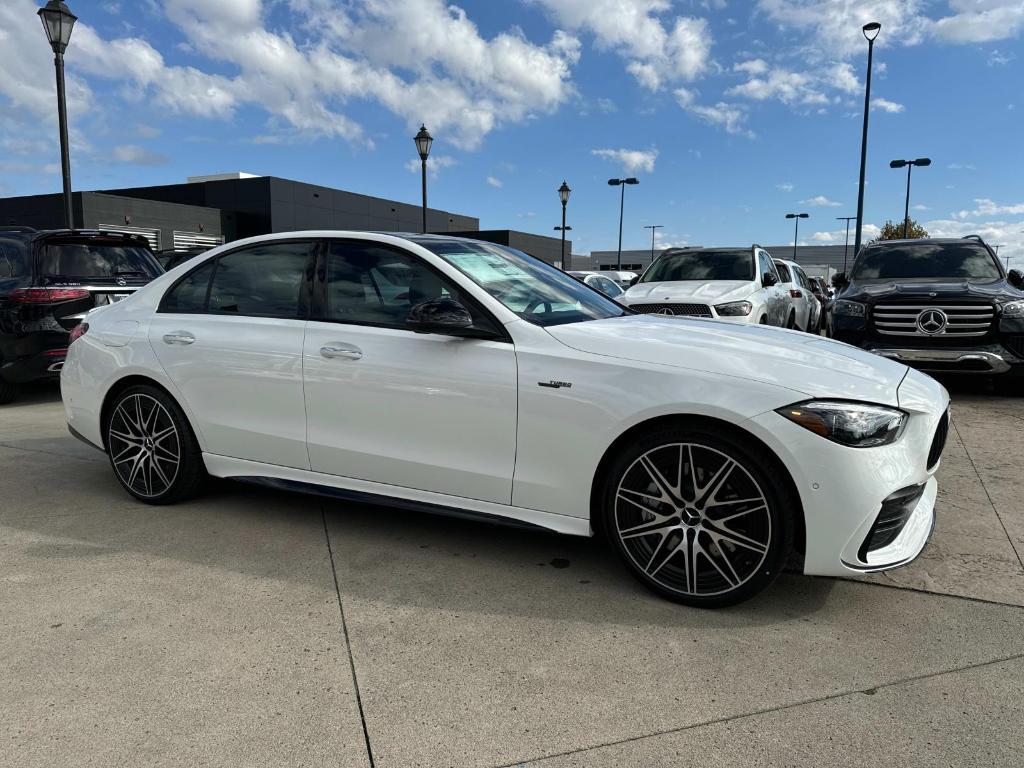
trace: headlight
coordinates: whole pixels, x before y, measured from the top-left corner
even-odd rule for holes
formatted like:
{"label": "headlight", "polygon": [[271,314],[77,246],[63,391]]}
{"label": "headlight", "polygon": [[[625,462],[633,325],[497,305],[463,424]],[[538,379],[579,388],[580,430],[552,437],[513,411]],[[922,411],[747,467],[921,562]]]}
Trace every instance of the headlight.
{"label": "headlight", "polygon": [[838,300],[834,302],[833,311],[838,315],[861,317],[865,316],[865,305],[861,303],[847,300]]}
{"label": "headlight", "polygon": [[1005,318],[1020,318],[1024,317],[1024,301],[1013,301],[1004,304],[1002,316]]}
{"label": "headlight", "polygon": [[899,409],[878,405],[837,401],[809,401],[778,409],[776,412],[791,421],[831,441],[851,447],[864,448],[890,444],[898,439],[906,424],[907,414]]}
{"label": "headlight", "polygon": [[719,316],[748,316],[752,310],[752,304],[747,301],[738,301],[716,305],[715,308]]}

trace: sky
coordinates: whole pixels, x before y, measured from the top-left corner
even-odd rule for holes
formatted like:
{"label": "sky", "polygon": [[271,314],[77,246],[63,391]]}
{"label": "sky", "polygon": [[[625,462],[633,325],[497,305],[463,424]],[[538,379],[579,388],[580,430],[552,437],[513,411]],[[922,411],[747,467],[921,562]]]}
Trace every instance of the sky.
{"label": "sky", "polygon": [[[787,212],[806,212],[800,244],[843,244],[846,225],[835,217],[855,215],[867,47],[859,28],[870,20],[883,24],[875,48],[864,221],[866,240],[888,219],[902,218],[906,174],[888,167],[890,159],[930,157],[933,165],[914,171],[910,213],[935,237],[978,233],[1024,268],[1024,0],[455,0],[67,0],[79,19],[66,56],[74,189],[84,190],[182,182],[190,175],[237,171],[284,177],[418,204],[419,164],[411,137],[424,122],[435,138],[430,161],[430,205],[480,218],[482,228],[509,228],[551,235],[561,220],[557,189],[564,178],[573,190],[567,213],[576,254],[617,246],[619,195],[607,179],[635,175],[641,183],[626,190],[623,248],[650,247],[650,225],[659,225],[657,246],[793,243]],[[0,5],[0,197],[60,190],[53,60],[35,11],[43,0],[1,0]]]}

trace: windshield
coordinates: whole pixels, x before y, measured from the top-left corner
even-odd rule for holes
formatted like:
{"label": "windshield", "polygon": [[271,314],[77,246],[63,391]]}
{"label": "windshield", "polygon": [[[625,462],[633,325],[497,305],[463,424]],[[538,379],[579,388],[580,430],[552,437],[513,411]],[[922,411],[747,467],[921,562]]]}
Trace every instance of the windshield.
{"label": "windshield", "polygon": [[752,250],[713,251],[685,250],[664,254],[648,268],[638,282],[733,280],[750,281],[754,279],[754,264]]}
{"label": "windshield", "polygon": [[106,278],[124,277],[129,278],[155,278],[164,271],[150,250],[142,246],[87,241],[76,243],[48,243],[41,253],[39,264],[40,275],[45,277]]}
{"label": "windshield", "polygon": [[933,278],[997,279],[1001,276],[998,267],[988,250],[979,244],[955,243],[929,243],[865,248],[852,270],[853,280]]}
{"label": "windshield", "polygon": [[586,285],[542,261],[510,248],[477,242],[425,240],[415,241],[444,259],[509,309],[525,320],[540,326],[545,326],[622,316],[628,313],[620,306]]}

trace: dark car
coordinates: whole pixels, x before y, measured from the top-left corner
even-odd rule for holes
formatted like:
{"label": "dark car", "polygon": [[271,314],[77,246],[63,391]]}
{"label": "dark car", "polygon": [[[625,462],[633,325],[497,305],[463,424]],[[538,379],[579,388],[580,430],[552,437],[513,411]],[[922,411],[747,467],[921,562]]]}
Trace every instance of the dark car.
{"label": "dark car", "polygon": [[20,385],[58,376],[66,354],[70,333],[93,307],[122,299],[164,272],[145,239],[138,235],[88,230],[62,230],[40,231],[25,227],[0,227],[0,403],[13,401]]}
{"label": "dark car", "polygon": [[826,318],[831,306],[831,300],[828,289],[823,278],[819,277],[809,277],[809,283],[813,294],[819,301],[821,308],[819,315],[819,321],[817,331],[819,332],[826,326]]}
{"label": "dark car", "polygon": [[163,267],[165,271],[169,271],[180,264],[185,262],[208,251],[209,248],[199,247],[184,249],[167,249],[156,252],[155,256]]}
{"label": "dark car", "polygon": [[958,239],[931,239],[880,241],[862,248],[848,276],[838,275],[839,292],[835,297],[831,319],[835,338],[929,372],[999,374],[1002,381],[1019,383],[1024,372],[1024,275],[1018,270],[1005,271],[992,249],[976,235]]}

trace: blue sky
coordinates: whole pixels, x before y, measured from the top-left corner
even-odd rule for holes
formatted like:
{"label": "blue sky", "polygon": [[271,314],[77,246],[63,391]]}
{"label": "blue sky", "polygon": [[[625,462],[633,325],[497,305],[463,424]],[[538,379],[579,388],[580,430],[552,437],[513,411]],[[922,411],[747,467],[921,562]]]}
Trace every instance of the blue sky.
{"label": "blue sky", "polygon": [[[1024,153],[1020,145],[1024,112],[1024,4],[1018,0],[883,0],[812,2],[804,0],[506,0],[502,2],[417,0],[70,0],[79,19],[68,54],[74,183],[77,190],[179,182],[189,175],[237,170],[286,177],[418,203],[418,175],[411,137],[422,120],[435,135],[430,204],[480,217],[482,226],[550,233],[559,220],[557,188],[564,177],[573,189],[569,212],[577,253],[616,247],[619,195],[605,183],[611,176],[636,175],[642,183],[627,190],[624,248],[649,246],[648,224],[662,224],[660,244],[791,243],[789,211],[808,211],[800,242],[842,244],[843,224],[834,217],[854,215],[866,47],[859,26],[872,19],[884,24],[876,47],[865,222],[874,227],[902,215],[905,174],[887,168],[891,158],[930,156],[933,166],[915,171],[911,214],[940,236],[979,232],[1024,265]],[[0,196],[58,191],[52,63],[32,0],[5,0],[0,9]]]}

